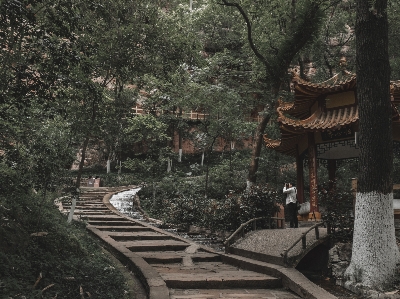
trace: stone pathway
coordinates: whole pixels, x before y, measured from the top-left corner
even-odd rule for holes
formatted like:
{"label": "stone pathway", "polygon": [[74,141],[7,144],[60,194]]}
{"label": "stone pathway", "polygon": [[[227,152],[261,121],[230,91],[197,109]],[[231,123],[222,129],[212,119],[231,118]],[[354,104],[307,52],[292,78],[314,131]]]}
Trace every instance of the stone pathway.
{"label": "stone pathway", "polygon": [[[245,237],[240,239],[229,248],[229,252],[243,255],[249,257],[253,253],[253,258],[260,257],[260,260],[284,265],[281,255],[285,249],[289,248],[304,233],[310,228],[308,227],[298,227],[300,228],[270,229],[258,230],[249,232]],[[324,241],[327,236],[327,228],[319,228],[319,240],[316,240],[314,229],[306,235],[307,251],[304,252],[302,248],[302,242],[297,243],[288,253],[288,258],[291,259],[301,258],[304,254],[315,245]]]}
{"label": "stone pathway", "polygon": [[[78,202],[74,215],[75,220],[83,220],[87,222],[89,231],[100,238],[104,243],[106,248],[111,252],[138,277],[146,290],[150,299],[245,298],[259,298],[278,299],[303,298],[286,288],[289,287],[299,294],[307,294],[307,298],[317,298],[334,299],[335,297],[309,282],[293,269],[281,268],[243,258],[233,255],[224,255],[175,235],[142,222],[127,217],[117,211],[109,202],[112,193],[106,188],[97,188],[84,190]],[[64,205],[61,209],[68,212],[68,203]],[[293,278],[300,282],[292,282]]]}

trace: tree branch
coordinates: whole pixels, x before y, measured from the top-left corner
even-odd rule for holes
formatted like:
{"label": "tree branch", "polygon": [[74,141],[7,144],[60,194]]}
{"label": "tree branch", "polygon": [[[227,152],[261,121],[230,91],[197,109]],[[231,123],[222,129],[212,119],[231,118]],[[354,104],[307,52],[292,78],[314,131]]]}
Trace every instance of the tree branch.
{"label": "tree branch", "polygon": [[252,50],[256,56],[265,66],[269,73],[271,73],[271,66],[270,64],[264,56],[259,52],[254,43],[252,36],[252,30],[251,23],[247,15],[241,6],[237,3],[232,3],[225,0],[221,0],[223,1],[222,5],[234,7],[236,7],[244,19],[246,23],[247,27],[247,35],[250,46]]}

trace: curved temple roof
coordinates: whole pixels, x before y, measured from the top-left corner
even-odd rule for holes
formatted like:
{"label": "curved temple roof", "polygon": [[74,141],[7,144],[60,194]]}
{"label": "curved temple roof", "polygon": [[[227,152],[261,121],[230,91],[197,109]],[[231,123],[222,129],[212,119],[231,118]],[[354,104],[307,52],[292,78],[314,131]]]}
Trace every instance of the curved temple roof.
{"label": "curved temple roof", "polygon": [[282,126],[285,126],[285,130],[289,131],[293,130],[295,132],[305,132],[322,131],[331,129],[335,130],[352,123],[355,123],[358,119],[358,106],[354,106],[344,107],[342,108],[325,110],[320,108],[314,112],[311,116],[307,118],[302,120],[292,119],[286,116],[278,109],[279,116],[278,119]]}
{"label": "curved temple roof", "polygon": [[[271,139],[264,135],[264,141],[267,147],[288,155],[296,156],[297,152],[296,146],[303,137],[305,133],[312,132],[334,131],[353,124],[357,123],[359,118],[357,103],[350,105],[332,108],[326,108],[321,104],[312,114],[311,108],[317,101],[324,98],[328,95],[356,90],[356,75],[344,70],[323,83],[311,83],[306,81],[295,75],[292,80],[293,84],[293,89],[295,98],[293,102],[285,102],[279,99],[277,104],[278,122],[280,126],[281,136],[280,140]],[[392,106],[393,108],[392,118],[396,127],[400,127],[400,115],[395,105],[400,103],[400,80],[391,82],[390,86]]]}
{"label": "curved temple roof", "polygon": [[321,83],[312,83],[300,78],[297,74],[294,74],[292,81],[295,100],[290,103],[279,100],[278,102],[278,106],[283,111],[295,117],[300,118],[308,117],[309,115],[310,108],[315,102],[319,98],[324,95],[331,94],[353,90],[355,90],[356,82],[356,75],[344,70],[330,79]]}

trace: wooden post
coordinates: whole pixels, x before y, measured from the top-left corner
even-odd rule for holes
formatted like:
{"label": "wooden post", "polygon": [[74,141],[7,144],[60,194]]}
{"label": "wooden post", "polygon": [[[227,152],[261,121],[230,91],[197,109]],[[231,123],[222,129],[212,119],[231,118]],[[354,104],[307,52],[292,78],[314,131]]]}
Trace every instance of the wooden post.
{"label": "wooden post", "polygon": [[297,180],[296,184],[297,182],[296,188],[297,186],[297,198],[300,203],[303,203],[304,201],[304,179],[303,164],[303,160],[299,153],[298,149],[297,148],[296,164]]}
{"label": "wooden post", "polygon": [[314,133],[308,133],[308,146],[309,172],[310,194],[310,208],[309,219],[314,219],[312,218],[320,219],[320,215],[318,205],[318,191],[317,168],[317,151],[314,137]]}
{"label": "wooden post", "polygon": [[306,241],[306,235],[307,234],[303,233],[302,240],[302,248],[305,249],[306,249],[307,244]]}

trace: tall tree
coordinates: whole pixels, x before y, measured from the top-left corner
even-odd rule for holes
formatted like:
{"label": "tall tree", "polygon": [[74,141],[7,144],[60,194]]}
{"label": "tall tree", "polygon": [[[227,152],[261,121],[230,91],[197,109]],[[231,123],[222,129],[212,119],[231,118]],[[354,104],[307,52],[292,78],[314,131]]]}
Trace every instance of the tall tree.
{"label": "tall tree", "polygon": [[390,101],[390,70],[388,50],[388,29],[387,0],[378,0],[372,1],[356,0],[356,59],[357,81],[357,97],[359,105],[360,154],[359,161],[360,173],[356,199],[353,244],[351,263],[345,273],[346,279],[351,282],[378,289],[383,288],[393,282],[396,265],[400,259],[399,249],[396,243],[394,225],[392,180],[393,164],[392,124],[391,113],[392,109]]}
{"label": "tall tree", "polygon": [[255,3],[246,0],[238,1],[234,1],[222,0],[222,4],[226,6],[233,7],[238,11],[245,22],[247,29],[247,37],[248,43],[255,56],[258,58],[264,71],[264,76],[260,77],[260,81],[264,83],[266,87],[264,93],[266,99],[264,105],[264,110],[253,139],[252,154],[251,160],[248,171],[247,183],[248,187],[256,183],[259,160],[263,142],[263,134],[267,124],[270,119],[273,106],[282,91],[288,91],[289,87],[287,76],[288,70],[294,58],[305,45],[310,42],[319,29],[323,16],[323,12],[329,2],[323,0],[319,1],[301,0],[303,1],[274,1],[262,3]]}

